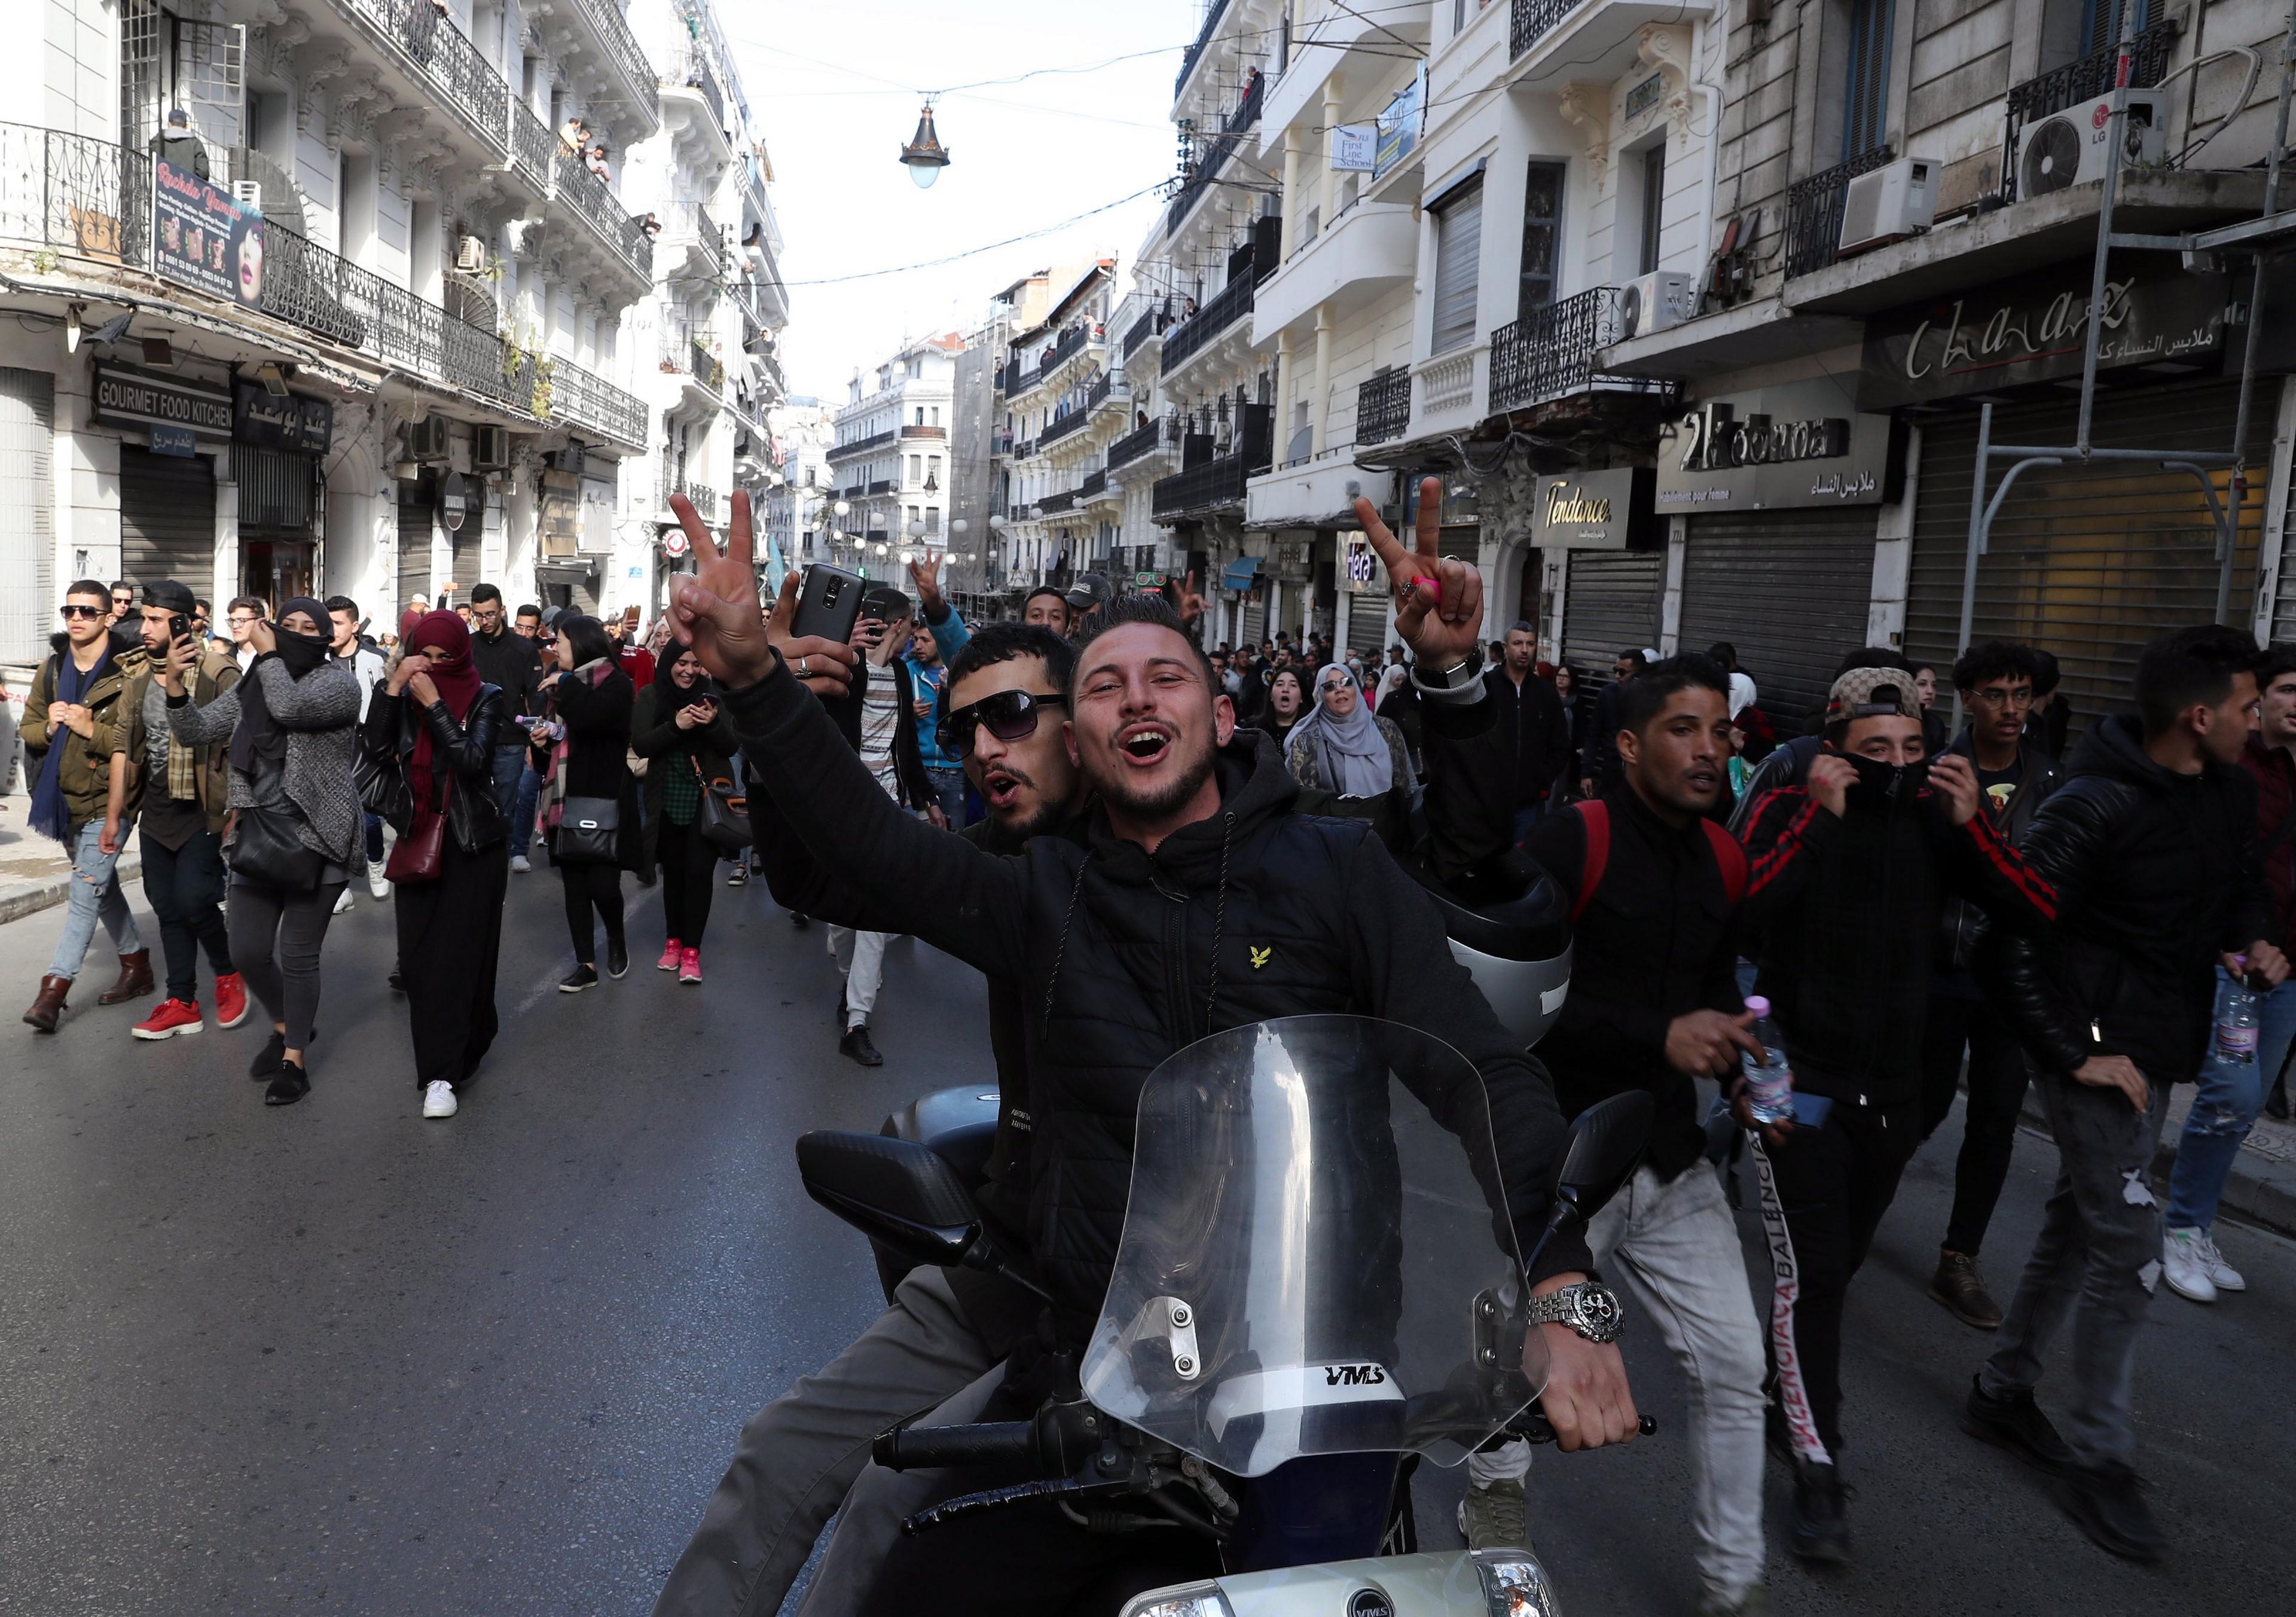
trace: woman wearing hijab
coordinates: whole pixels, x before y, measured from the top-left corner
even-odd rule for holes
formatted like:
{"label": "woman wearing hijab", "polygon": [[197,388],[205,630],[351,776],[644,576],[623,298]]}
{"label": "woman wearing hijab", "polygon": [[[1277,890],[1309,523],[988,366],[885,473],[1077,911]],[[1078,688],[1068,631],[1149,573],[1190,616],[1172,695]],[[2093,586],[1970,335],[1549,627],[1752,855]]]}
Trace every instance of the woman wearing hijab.
{"label": "woman wearing hijab", "polygon": [[1343,664],[1326,663],[1315,679],[1315,706],[1292,732],[1287,750],[1290,770],[1303,788],[1329,793],[1337,800],[1328,811],[1369,819],[1391,850],[1400,850],[1407,841],[1412,789],[1407,751],[1400,731],[1389,720],[1374,716],[1363,702],[1359,689]]}
{"label": "woman wearing hijab", "polygon": [[232,958],[271,1020],[271,1038],[250,1068],[250,1077],[271,1079],[264,1100],[274,1106],[295,1104],[310,1089],[305,1060],[319,993],[319,955],[335,901],[362,859],[364,811],[355,777],[360,689],[348,663],[329,660],[331,620],[323,602],[299,596],[285,602],[276,619],[255,623],[248,641],[257,656],[241,680],[201,708],[193,706],[184,683],[189,642],[181,640],[168,654],[160,676],[173,741],[194,748],[229,739],[227,803],[236,820],[225,856],[231,871],[226,915]]}
{"label": "woman wearing hijab", "polygon": [[399,834],[393,882],[398,948],[424,1118],[443,1119],[456,1113],[458,1090],[474,1076],[498,1029],[495,989],[508,871],[508,839],[492,784],[493,751],[504,723],[504,693],[481,680],[470,658],[470,632],[455,612],[432,612],[411,626],[405,638],[406,650],[371,702],[362,730],[365,754],[392,783],[390,818]]}
{"label": "woman wearing hijab", "polygon": [[691,649],[669,644],[660,653],[654,682],[637,694],[632,717],[631,750],[650,762],[643,783],[644,866],[660,872],[667,938],[657,968],[676,973],[681,984],[701,982],[700,948],[710,911],[718,850],[700,831],[701,797],[713,779],[735,780],[732,758],[741,744],[698,658]]}
{"label": "woman wearing hijab", "polygon": [[[636,784],[627,767],[635,693],[631,678],[619,665],[614,644],[598,619],[570,613],[557,621],[556,671],[546,676],[542,688],[551,695],[557,727],[551,762],[554,801],[548,824],[553,835],[553,861],[561,873],[577,967],[558,986],[570,994],[596,986],[596,922],[603,920],[607,941],[607,973],[619,980],[628,967],[620,877],[623,869],[645,871]],[[562,833],[563,806],[568,798],[605,799],[617,803],[616,854],[611,860],[570,860]]]}

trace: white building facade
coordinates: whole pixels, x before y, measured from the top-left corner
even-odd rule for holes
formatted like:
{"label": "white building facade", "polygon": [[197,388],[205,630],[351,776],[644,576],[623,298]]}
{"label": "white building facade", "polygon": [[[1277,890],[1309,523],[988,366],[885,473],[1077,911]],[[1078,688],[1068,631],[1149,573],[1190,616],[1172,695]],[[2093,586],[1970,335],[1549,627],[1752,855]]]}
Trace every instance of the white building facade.
{"label": "white building facade", "polygon": [[949,439],[955,410],[957,359],[966,345],[963,337],[952,332],[912,344],[849,383],[848,400],[833,415],[833,435],[824,460],[837,488],[826,536],[832,562],[873,578],[898,580],[906,577],[904,562],[924,552],[945,555],[949,545],[952,465]]}

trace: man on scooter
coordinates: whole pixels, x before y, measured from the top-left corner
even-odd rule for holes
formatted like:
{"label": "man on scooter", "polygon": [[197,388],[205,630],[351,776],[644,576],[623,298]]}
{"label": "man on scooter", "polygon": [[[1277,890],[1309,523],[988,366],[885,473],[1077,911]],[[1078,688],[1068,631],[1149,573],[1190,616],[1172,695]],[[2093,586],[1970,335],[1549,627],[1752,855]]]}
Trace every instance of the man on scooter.
{"label": "man on scooter", "polygon": [[[1482,1072],[1513,1205],[1534,1219],[1557,1162],[1562,1130],[1545,1075],[1508,1036],[1448,953],[1433,907],[1357,824],[1303,817],[1273,744],[1252,732],[1237,740],[1233,712],[1179,620],[1152,597],[1113,603],[1080,652],[1065,727],[1069,751],[1097,800],[1083,841],[1040,836],[1017,857],[991,856],[899,815],[857,767],[800,677],[850,666],[846,647],[790,636],[791,594],[767,625],[754,605],[747,502],[738,501],[727,554],[721,556],[700,521],[685,515],[702,570],[679,584],[673,608],[679,628],[727,688],[727,706],[766,785],[800,837],[896,924],[997,976],[1025,983],[1031,1143],[1029,1254],[1071,1335],[1095,1314],[1128,1188],[1129,1122],[1139,1084],[1162,1058],[1213,1029],[1319,1010],[1378,1016],[1439,1031]],[[1616,1350],[1554,1325],[1542,1326],[1554,1366],[1544,1403],[1566,1448],[1626,1441],[1636,1419]],[[1414,553],[1398,552],[1399,622],[1436,668],[1463,661],[1480,621],[1480,581],[1470,566],[1437,557],[1431,510]],[[1542,1296],[1584,1284],[1584,1245],[1556,1243],[1532,1280]],[[1090,1573],[1090,1556],[1064,1557],[1055,1517],[1031,1581]]]}

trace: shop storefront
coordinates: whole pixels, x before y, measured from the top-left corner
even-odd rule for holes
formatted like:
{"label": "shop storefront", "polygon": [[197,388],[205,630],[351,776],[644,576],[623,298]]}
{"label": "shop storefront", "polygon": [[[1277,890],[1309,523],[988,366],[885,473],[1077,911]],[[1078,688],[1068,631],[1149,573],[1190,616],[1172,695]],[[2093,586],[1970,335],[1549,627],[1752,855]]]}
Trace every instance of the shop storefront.
{"label": "shop storefront", "polygon": [[173,577],[204,596],[215,579],[217,542],[216,469],[211,457],[229,449],[234,434],[233,398],[226,388],[100,364],[94,368],[93,421],[122,431],[119,472],[122,576],[139,584]]}
{"label": "shop storefront", "polygon": [[[1660,632],[1665,565],[1663,529],[1652,513],[1652,473],[1647,469],[1621,468],[1540,478],[1533,494],[1529,547],[1522,566],[1521,595],[1534,605],[1547,556],[1563,555],[1562,655],[1584,685],[1607,683],[1613,661],[1624,648],[1656,646]],[[1496,639],[1506,625],[1493,621],[1490,636]]]}
{"label": "shop storefront", "polygon": [[[47,372],[0,365],[0,662],[29,662],[44,655],[53,627],[56,591],[53,466],[54,377]],[[0,761],[13,749],[0,747]],[[0,762],[0,778],[8,774],[4,762]]]}
{"label": "shop storefront", "polygon": [[426,470],[419,478],[398,483],[397,595],[391,622],[418,595],[427,601],[431,597],[433,572],[431,555],[437,511],[438,484],[435,472]]}
{"label": "shop storefront", "polygon": [[234,388],[232,471],[238,485],[239,592],[274,603],[314,593],[319,572],[318,541],[324,523],[324,459],[332,440],[332,409],[328,401],[291,394],[275,397],[259,385],[242,382]]}

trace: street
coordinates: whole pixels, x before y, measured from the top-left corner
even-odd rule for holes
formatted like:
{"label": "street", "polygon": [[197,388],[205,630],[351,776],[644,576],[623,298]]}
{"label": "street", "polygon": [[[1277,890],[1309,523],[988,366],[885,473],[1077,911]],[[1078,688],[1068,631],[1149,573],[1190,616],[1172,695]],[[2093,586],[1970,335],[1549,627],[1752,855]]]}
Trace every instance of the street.
{"label": "street", "polygon": [[[365,896],[330,933],[310,1099],[272,1112],[243,1074],[257,1027],[141,1047],[126,1031],[142,1008],[94,1009],[110,959],[92,955],[79,1007],[53,1039],[15,1025],[0,1167],[0,1612],[35,1613],[644,1613],[755,1406],[849,1341],[872,1314],[875,1285],[862,1242],[802,1196],[789,1142],[808,1127],[868,1128],[914,1091],[991,1078],[977,978],[914,942],[893,948],[876,1033],[888,1064],[868,1073],[833,1054],[837,979],[817,929],[798,934],[760,887],[720,891],[699,989],[658,974],[659,897],[632,904],[630,976],[571,998],[554,991],[567,956],[557,881],[513,877],[498,995],[504,1025],[487,1071],[451,1122],[419,1120],[401,1002],[388,993],[390,915]],[[2221,1240],[2253,1289],[2208,1310],[2161,1293],[2148,1328],[2136,1399],[2152,1496],[2176,1547],[2164,1568],[2133,1569],[2093,1548],[2013,1462],[1956,1431],[1951,1418],[1985,1343],[1922,1295],[1943,1223],[1956,1122],[1918,1158],[1849,1303],[1846,1374],[1857,1564],[1815,1579],[1784,1555],[1784,1473],[1770,1471],[1773,1604],[1786,1613],[2262,1611],[2284,1606],[2296,1564],[2284,1504],[2296,1495],[2296,1428],[2285,1391],[2296,1324],[2296,1245],[2233,1228]],[[1533,1533],[1574,1617],[1691,1611],[1687,1432],[1678,1377],[1630,1316],[1628,1354],[1659,1436],[1623,1451],[1537,1462]],[[1988,1247],[1988,1274],[2005,1297],[2031,1238],[2053,1153],[2028,1135]],[[54,910],[0,927],[0,976],[29,997],[60,919]],[[1459,1476],[1421,1471],[1423,1537],[1442,1543]]]}

